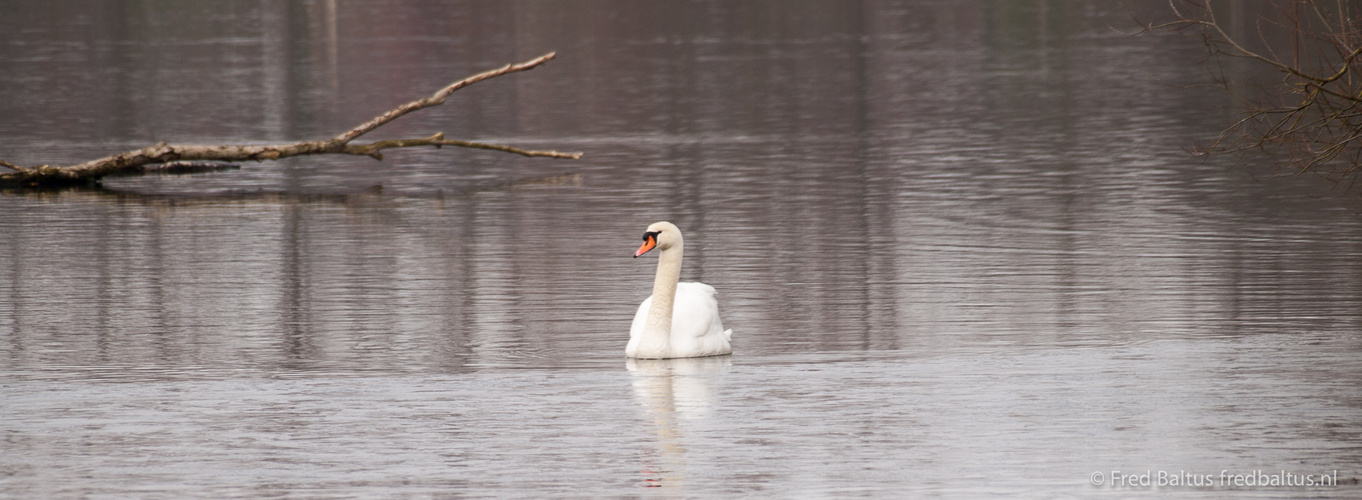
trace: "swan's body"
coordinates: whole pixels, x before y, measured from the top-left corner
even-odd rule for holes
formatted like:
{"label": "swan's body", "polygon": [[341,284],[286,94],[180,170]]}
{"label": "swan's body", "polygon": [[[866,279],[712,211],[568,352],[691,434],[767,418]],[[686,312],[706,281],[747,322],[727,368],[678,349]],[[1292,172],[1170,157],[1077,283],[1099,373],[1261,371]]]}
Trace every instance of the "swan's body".
{"label": "swan's body", "polygon": [[709,285],[697,282],[677,283],[671,323],[671,331],[667,338],[665,352],[642,352],[639,347],[643,342],[648,317],[654,297],[650,297],[642,302],[634,318],[631,328],[630,340],[625,353],[632,358],[683,358],[731,354],[730,338],[731,330],[725,331],[719,317],[715,289]]}
{"label": "swan's body", "polygon": [[683,251],[683,242],[679,228],[668,222],[659,222],[649,226],[644,236],[644,244],[635,254],[635,258],[654,248],[659,249],[660,256],[652,295],[641,304],[632,323],[626,353],[627,357],[649,359],[700,357],[731,354],[731,330],[725,330],[719,316],[715,289],[711,286],[696,282],[679,283]]}

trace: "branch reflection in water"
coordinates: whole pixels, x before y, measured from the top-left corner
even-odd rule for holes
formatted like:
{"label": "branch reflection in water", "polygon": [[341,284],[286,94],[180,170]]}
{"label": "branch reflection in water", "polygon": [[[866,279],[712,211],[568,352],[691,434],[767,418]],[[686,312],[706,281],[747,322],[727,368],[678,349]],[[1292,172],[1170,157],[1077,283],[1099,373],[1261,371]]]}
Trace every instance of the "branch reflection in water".
{"label": "branch reflection in water", "polygon": [[716,402],[717,384],[732,365],[732,356],[714,356],[712,357],[663,359],[628,359],[626,366],[630,372],[635,399],[645,412],[645,418],[653,423],[659,451],[658,457],[645,457],[642,469],[644,486],[653,487],[684,488],[687,467],[684,431],[688,424],[710,418]]}

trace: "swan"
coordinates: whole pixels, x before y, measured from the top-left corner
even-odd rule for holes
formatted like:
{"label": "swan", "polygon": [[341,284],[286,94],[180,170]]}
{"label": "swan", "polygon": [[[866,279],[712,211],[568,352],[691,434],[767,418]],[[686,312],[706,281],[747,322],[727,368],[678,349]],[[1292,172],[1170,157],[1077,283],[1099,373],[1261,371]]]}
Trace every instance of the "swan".
{"label": "swan", "polygon": [[697,282],[679,283],[683,252],[683,240],[680,230],[672,223],[663,221],[649,225],[643,236],[643,243],[634,254],[635,259],[655,248],[660,253],[652,295],[640,304],[631,326],[626,355],[631,358],[646,359],[687,358],[731,354],[731,330],[725,330],[719,316],[715,290],[712,286]]}

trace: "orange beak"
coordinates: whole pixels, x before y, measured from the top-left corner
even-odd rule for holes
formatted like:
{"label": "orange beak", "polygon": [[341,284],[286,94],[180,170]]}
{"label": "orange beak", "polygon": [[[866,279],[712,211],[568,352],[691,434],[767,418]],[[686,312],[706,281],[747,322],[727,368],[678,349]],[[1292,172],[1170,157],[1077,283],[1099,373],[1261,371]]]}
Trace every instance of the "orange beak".
{"label": "orange beak", "polygon": [[655,236],[652,234],[646,234],[644,240],[644,242],[634,254],[635,259],[636,258],[646,253],[655,247],[657,243]]}

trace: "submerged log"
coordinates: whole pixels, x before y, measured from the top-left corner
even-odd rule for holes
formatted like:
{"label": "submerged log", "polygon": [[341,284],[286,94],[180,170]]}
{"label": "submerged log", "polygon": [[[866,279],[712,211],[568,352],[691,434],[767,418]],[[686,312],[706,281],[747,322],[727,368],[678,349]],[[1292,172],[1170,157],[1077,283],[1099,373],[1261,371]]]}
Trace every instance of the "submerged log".
{"label": "submerged log", "polygon": [[0,160],[0,165],[13,171],[0,175],[0,187],[45,187],[96,183],[107,175],[133,175],[156,171],[170,173],[185,173],[226,169],[233,162],[276,160],[300,155],[335,154],[360,155],[382,160],[384,149],[430,146],[451,146],[494,150],[534,157],[578,159],[583,153],[527,150],[504,145],[446,139],[442,132],[421,138],[385,140],[364,144],[353,144],[356,139],[409,113],[442,104],[455,91],[478,82],[510,73],[532,69],[557,56],[552,52],[527,61],[490,70],[462,79],[440,89],[430,96],[406,103],[330,139],[270,145],[176,145],[160,143],[140,149],[68,166],[47,165],[24,167]]}

